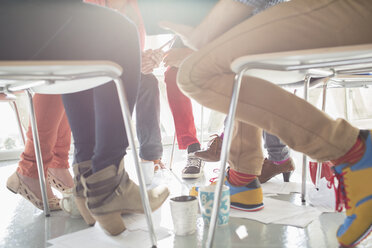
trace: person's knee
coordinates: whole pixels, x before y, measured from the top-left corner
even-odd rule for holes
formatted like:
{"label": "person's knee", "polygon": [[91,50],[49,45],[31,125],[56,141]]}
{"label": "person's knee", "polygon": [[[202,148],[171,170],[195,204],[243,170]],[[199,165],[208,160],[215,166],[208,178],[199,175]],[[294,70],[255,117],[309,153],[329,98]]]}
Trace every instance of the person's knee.
{"label": "person's knee", "polygon": [[189,96],[192,97],[196,94],[197,94],[203,90],[200,83],[198,82],[203,82],[203,80],[200,76],[200,75],[194,73],[194,67],[195,65],[193,61],[192,57],[190,58],[185,60],[182,64],[178,71],[176,81],[179,88],[184,94]]}

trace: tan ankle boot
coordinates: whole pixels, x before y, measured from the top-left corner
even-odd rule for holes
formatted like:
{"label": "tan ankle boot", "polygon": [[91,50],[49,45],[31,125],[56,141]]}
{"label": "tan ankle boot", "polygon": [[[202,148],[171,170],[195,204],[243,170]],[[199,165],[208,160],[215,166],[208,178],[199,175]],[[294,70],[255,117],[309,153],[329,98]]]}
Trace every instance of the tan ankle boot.
{"label": "tan ankle boot", "polygon": [[91,160],[87,161],[86,161],[73,165],[74,179],[74,184],[73,193],[75,202],[78,208],[80,213],[85,221],[88,225],[92,226],[94,225],[96,221],[93,217],[86,205],[86,198],[84,195],[84,188],[81,182],[81,175],[90,171],[91,171]]}
{"label": "tan ankle boot", "polygon": [[[118,168],[116,166],[112,165],[91,175],[85,174],[82,176],[82,180],[87,198],[87,205],[93,216],[100,224],[104,229],[112,235],[118,235],[126,229],[120,214],[127,213],[144,213],[139,187],[130,179],[124,168],[124,161],[122,160]],[[159,186],[147,191],[151,209],[154,211],[159,208],[169,195],[169,189],[163,186]]]}

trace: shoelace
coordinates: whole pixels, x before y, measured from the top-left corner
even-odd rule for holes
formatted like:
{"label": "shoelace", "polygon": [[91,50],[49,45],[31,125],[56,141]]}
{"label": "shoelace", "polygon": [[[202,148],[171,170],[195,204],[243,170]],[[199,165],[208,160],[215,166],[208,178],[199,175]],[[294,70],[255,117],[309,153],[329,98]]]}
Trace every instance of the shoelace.
{"label": "shoelace", "polygon": [[217,182],[218,177],[214,177],[210,179],[209,182],[212,184]]}
{"label": "shoelace", "polygon": [[186,167],[195,167],[200,168],[201,166],[202,160],[198,158],[194,157],[189,157],[187,163]]}
{"label": "shoelace", "polygon": [[[217,180],[218,176],[210,178],[209,182],[212,184],[216,182],[217,182]],[[218,168],[214,168],[213,171],[213,173],[217,173],[215,174],[219,173],[220,169]]]}
{"label": "shoelace", "polygon": [[[342,172],[341,174],[337,174],[336,171],[331,177],[327,184],[327,186],[329,189],[333,188],[335,192],[336,201],[336,205],[335,207],[336,211],[341,212],[343,209],[343,204],[347,210],[348,209],[351,207],[348,204],[349,200],[350,201],[346,194],[344,181],[343,178],[346,172]],[[335,178],[337,179],[338,183],[337,188],[335,182]]]}

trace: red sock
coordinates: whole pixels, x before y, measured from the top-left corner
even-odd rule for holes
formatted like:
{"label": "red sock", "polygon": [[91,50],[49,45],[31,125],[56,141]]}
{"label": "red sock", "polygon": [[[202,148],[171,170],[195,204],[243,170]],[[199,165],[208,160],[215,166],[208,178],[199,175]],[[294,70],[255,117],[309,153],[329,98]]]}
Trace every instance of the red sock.
{"label": "red sock", "polygon": [[359,161],[362,157],[365,151],[365,143],[361,137],[358,137],[357,141],[356,142],[353,146],[346,154],[339,158],[335,160],[331,160],[331,161],[334,165],[338,165],[346,163],[354,164]]}
{"label": "red sock", "polygon": [[236,171],[232,169],[230,169],[228,175],[228,180],[232,185],[237,186],[243,186],[248,184],[254,180],[257,176],[255,175],[241,173]]}

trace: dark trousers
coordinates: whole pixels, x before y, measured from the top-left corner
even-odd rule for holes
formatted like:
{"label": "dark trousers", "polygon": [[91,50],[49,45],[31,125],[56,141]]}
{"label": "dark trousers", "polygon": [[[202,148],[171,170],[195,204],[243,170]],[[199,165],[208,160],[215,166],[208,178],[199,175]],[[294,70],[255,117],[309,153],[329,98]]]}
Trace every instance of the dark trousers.
{"label": "dark trousers", "polygon": [[[140,78],[140,51],[137,30],[133,24],[120,14],[114,11],[73,0],[23,1],[1,1],[0,12],[0,60],[108,60],[118,63],[123,69],[122,79],[126,90],[129,107],[132,112],[136,98],[138,85]],[[118,164],[125,154],[128,144],[116,90],[113,82],[99,87],[82,92],[63,95],[63,100],[75,143],[76,153],[76,163],[91,159],[94,172],[113,164]]]}
{"label": "dark trousers", "polygon": [[141,74],[141,80],[139,86],[135,109],[136,117],[136,126],[137,136],[139,143],[139,155],[141,159],[148,160],[156,160],[162,157],[163,149],[161,138],[160,121],[160,95],[157,78],[152,74],[145,75]]}

